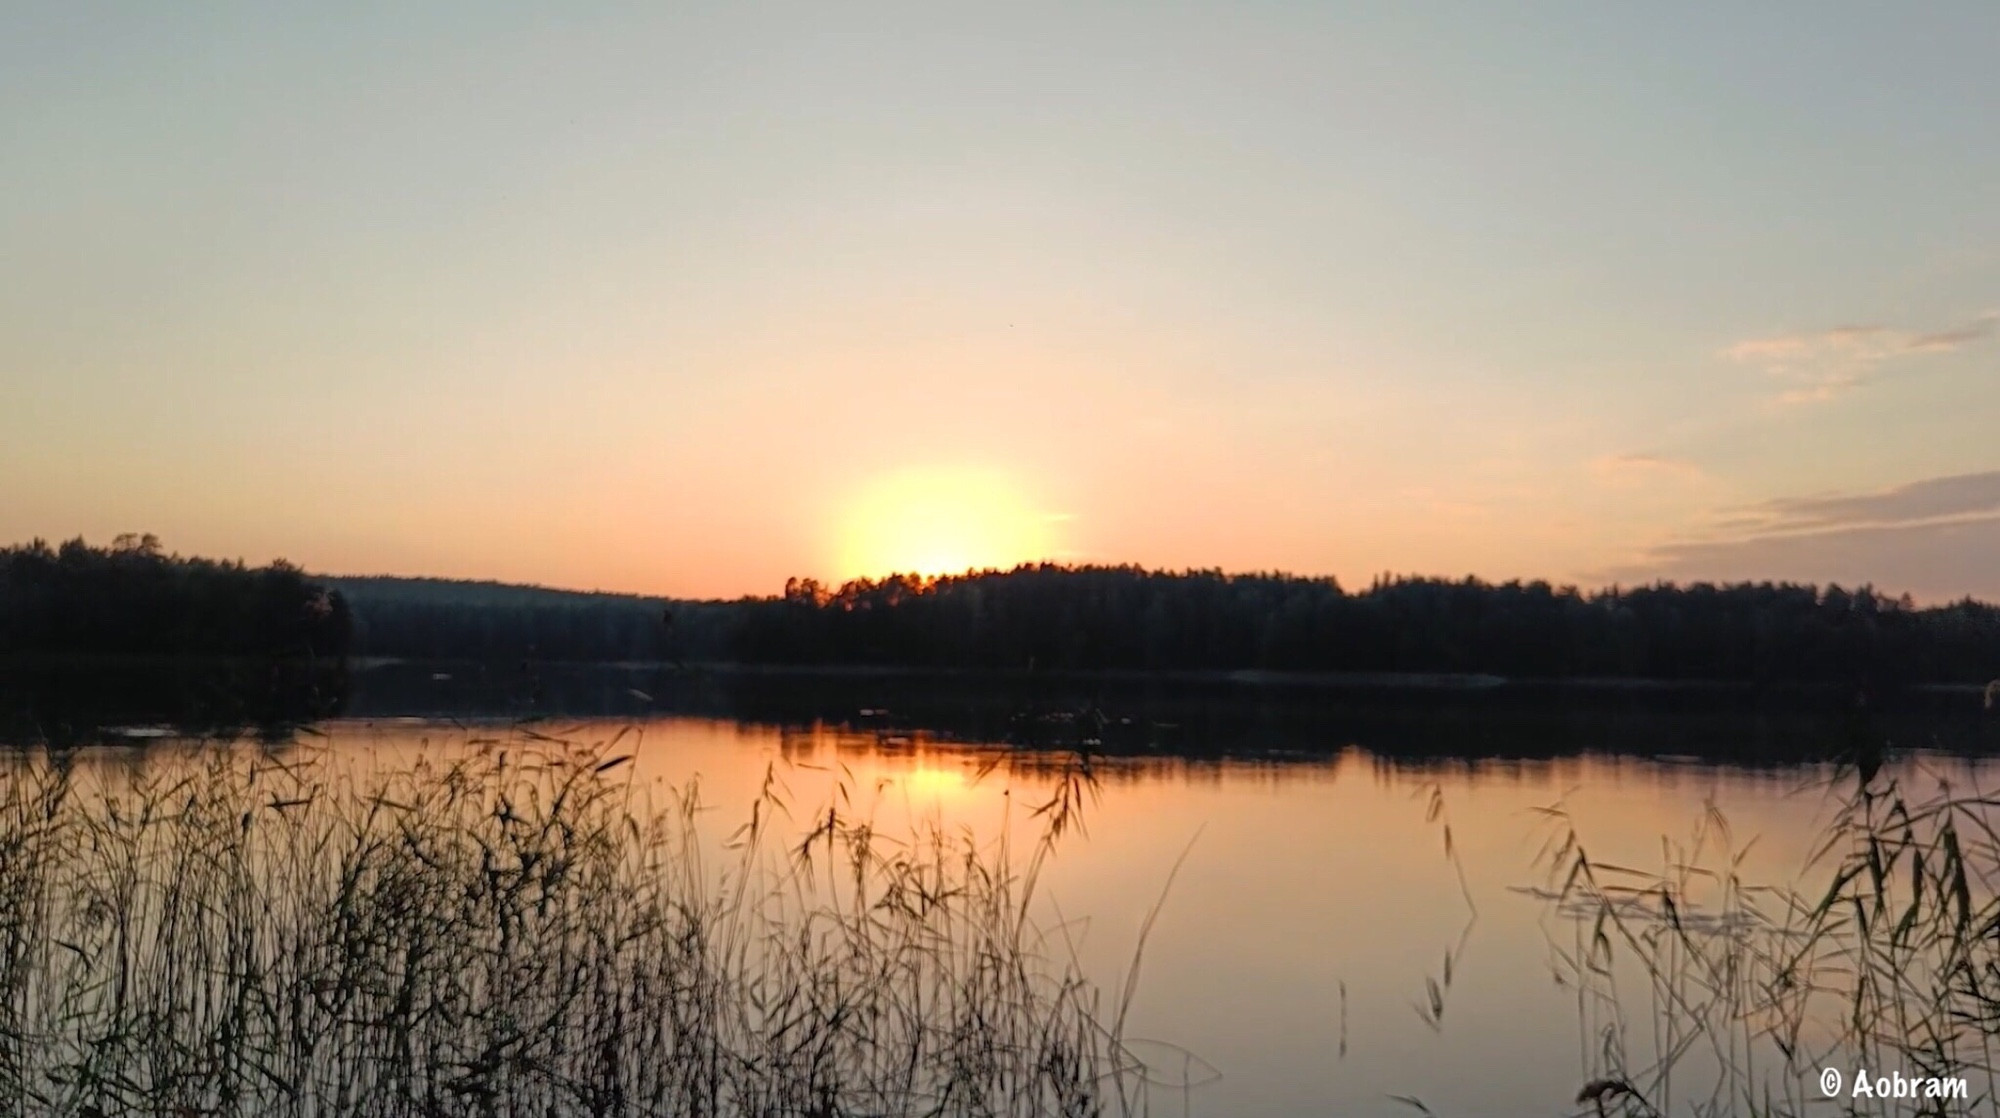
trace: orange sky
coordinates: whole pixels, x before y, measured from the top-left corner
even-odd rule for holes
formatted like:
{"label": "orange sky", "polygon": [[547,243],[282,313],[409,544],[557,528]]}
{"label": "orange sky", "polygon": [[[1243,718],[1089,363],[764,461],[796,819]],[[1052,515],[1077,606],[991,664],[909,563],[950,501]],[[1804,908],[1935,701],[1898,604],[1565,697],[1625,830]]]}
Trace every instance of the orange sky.
{"label": "orange sky", "polygon": [[1361,584],[1380,570],[1596,582],[1688,577],[1868,580],[1927,596],[2000,593],[1999,344],[2000,151],[1972,142],[2000,111],[1983,45],[2000,29],[1984,4],[1897,13],[1694,10],[1519,16],[1207,4],[1143,14],[1093,3],[991,11],[565,12],[450,3],[347,15],[31,6],[0,16],[0,128],[11,148],[0,190],[0,540],[152,531],[180,551],[296,561],[320,572],[434,574],[688,595],[774,593],[788,577],[1041,558],[1330,573]]}

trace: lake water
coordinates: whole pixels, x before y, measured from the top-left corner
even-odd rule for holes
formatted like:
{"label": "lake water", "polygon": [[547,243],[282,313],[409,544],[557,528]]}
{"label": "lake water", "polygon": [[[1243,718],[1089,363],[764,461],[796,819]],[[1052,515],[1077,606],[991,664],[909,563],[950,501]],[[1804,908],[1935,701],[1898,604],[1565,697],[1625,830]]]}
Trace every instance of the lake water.
{"label": "lake water", "polygon": [[[1796,865],[1822,806],[1805,772],[1773,773],[1617,758],[1408,766],[1352,750],[1315,761],[1116,759],[1104,761],[1084,832],[1065,838],[1045,884],[1051,919],[1071,920],[1086,971],[1113,988],[1125,978],[1146,914],[1166,896],[1145,946],[1127,1033],[1156,1042],[1140,1052],[1168,1080],[1190,1078],[1171,1045],[1199,1058],[1198,1088],[1164,1092],[1159,1111],[1216,1115],[1413,1114],[1392,1095],[1416,1096],[1439,1114],[1559,1114],[1587,1077],[1575,993],[1552,981],[1546,906],[1509,888],[1538,882],[1534,859],[1546,830],[1531,809],[1564,800],[1606,860],[1657,861],[1661,835],[1684,836],[1710,801],[1766,838],[1771,867]],[[795,806],[828,803],[838,780],[882,792],[884,829],[894,832],[901,816],[930,813],[990,835],[1007,805],[1044,800],[1053,780],[1033,755],[980,776],[995,750],[925,737],[683,719],[642,722],[634,746],[643,779],[677,784],[698,775],[721,828],[741,822],[768,769],[777,769]],[[337,748],[401,754],[456,737],[448,726],[343,722],[328,727]],[[1442,982],[1447,952],[1455,956],[1440,1022],[1425,1021],[1429,981]],[[610,737],[624,722],[546,727],[569,737]],[[1463,864],[1470,905],[1442,842],[1447,822]],[[1441,793],[1444,817],[1427,820],[1433,790]]]}
{"label": "lake water", "polygon": [[[1152,1112],[1245,1116],[1317,1114],[1532,1115],[1576,1113],[1577,1088],[1601,1072],[1602,1029],[1622,1019],[1630,1036],[1654,1044],[1642,981],[1629,1003],[1609,1008],[1557,976],[1579,930],[1532,887],[1548,884],[1544,847],[1562,825],[1573,825],[1596,862],[1657,869],[1726,852],[1682,847],[1711,811],[1726,819],[1744,880],[1796,881],[1838,802],[1831,765],[1803,760],[1812,741],[1837,751],[1847,718],[1722,709],[1671,696],[1583,711],[1406,696],[1389,703],[1191,698],[1177,689],[1103,706],[1017,695],[926,710],[914,696],[951,690],[904,683],[837,686],[782,714],[666,711],[655,693],[619,681],[593,685],[586,713],[545,712],[536,732],[580,740],[621,739],[639,786],[700,786],[716,839],[743,821],[764,782],[775,775],[800,834],[817,808],[846,793],[891,832],[915,819],[933,818],[984,840],[1005,824],[1028,831],[1072,756],[1059,747],[1090,743],[1096,788],[1079,831],[1064,837],[1043,882],[1038,921],[1061,936],[1115,1004],[1149,920],[1124,1031],[1153,1071]],[[334,753],[383,764],[456,747],[468,737],[509,732],[493,718],[468,723],[448,671],[431,672],[432,710],[400,690],[316,727]],[[1986,778],[1983,763],[1934,751],[1940,746],[1987,749],[1995,728],[1970,703],[1882,724],[1929,752],[1903,755],[1901,772],[1972,785]],[[119,767],[147,763],[131,748],[93,754]],[[1703,1098],[1707,1086],[1682,1084],[1682,1096]],[[1541,810],[1560,804],[1566,824]]]}

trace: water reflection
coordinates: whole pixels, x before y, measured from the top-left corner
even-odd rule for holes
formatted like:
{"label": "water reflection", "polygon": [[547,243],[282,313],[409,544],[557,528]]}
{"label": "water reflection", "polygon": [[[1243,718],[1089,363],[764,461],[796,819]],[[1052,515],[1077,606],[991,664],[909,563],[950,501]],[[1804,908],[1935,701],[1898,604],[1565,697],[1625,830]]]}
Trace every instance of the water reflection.
{"label": "water reflection", "polygon": [[77,658],[65,660],[0,660],[0,744],[47,743],[61,747],[160,736],[169,731],[211,737],[252,737],[276,744],[289,740],[299,727],[344,713],[352,679],[342,665],[209,659],[151,660]]}
{"label": "water reflection", "polygon": [[[1155,1112],[1242,1115],[1412,1113],[1397,1096],[1415,1097],[1438,1115],[1565,1113],[1582,1084],[1602,1074],[1605,1007],[1559,955],[1575,938],[1560,912],[1527,888],[1542,885],[1553,804],[1601,865],[1671,868],[1692,829],[1711,816],[1731,822],[1743,881],[1794,882],[1844,801],[1830,765],[1724,765],[1699,760],[1683,747],[1672,760],[1616,754],[1478,756],[1479,751],[1367,750],[1324,737],[1315,751],[1032,751],[1009,739],[913,725],[884,703],[831,720],[640,717],[536,721],[533,733],[631,749],[630,784],[660,798],[697,781],[706,807],[697,824],[716,843],[730,836],[768,787],[783,801],[775,822],[796,845],[828,804],[841,803],[888,834],[929,822],[986,850],[1011,828],[1032,830],[1032,811],[1083,764],[1092,780],[1081,826],[1039,872],[1037,915],[1114,1005],[1139,959],[1124,1037],[1155,1066],[1181,1068],[1151,1100]],[[511,741],[508,723],[388,719],[328,721],[303,746],[361,766],[392,766],[462,750],[469,740]],[[79,763],[135,775],[167,754],[156,746],[87,751]],[[1989,775],[1982,761],[1927,755],[1921,779],[1971,783]],[[1727,720],[1699,712],[1692,723],[1727,741]]]}
{"label": "water reflection", "polygon": [[1621,754],[1750,765],[1787,765],[1824,760],[1861,740],[1958,753],[2000,753],[2000,719],[1982,716],[1977,694],[1912,692],[1856,706],[1856,696],[1837,690],[1561,686],[1514,683],[1482,687],[1349,687],[1238,681],[1224,675],[1192,678],[926,675],[856,672],[829,674],[523,663],[361,663],[337,668],[218,663],[17,663],[0,670],[0,740],[81,744],[113,737],[120,726],[175,726],[206,735],[231,734],[281,739],[298,726],[329,717],[451,720],[712,718],[780,728],[835,727],[873,734],[884,749],[919,734],[1045,750],[1086,747],[1099,754],[1314,760],[1351,746],[1416,763],[1457,759],[1526,759]]}

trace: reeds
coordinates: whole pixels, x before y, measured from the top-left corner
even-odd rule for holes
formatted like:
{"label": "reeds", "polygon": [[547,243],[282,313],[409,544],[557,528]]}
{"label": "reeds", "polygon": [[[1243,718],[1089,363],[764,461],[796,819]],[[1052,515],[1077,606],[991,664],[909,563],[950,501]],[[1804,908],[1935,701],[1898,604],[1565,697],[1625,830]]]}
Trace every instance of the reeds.
{"label": "reeds", "polygon": [[[1637,1115],[1988,1114],[2000,1113],[1995,1038],[2000,1029],[2000,800],[1913,768],[1896,777],[1870,765],[1834,777],[1831,816],[1797,884],[1753,885],[1741,876],[1748,844],[1737,846],[1727,819],[1711,806],[1687,842],[1662,842],[1659,868],[1643,869],[1595,860],[1561,807],[1546,810],[1553,834],[1543,856],[1549,886],[1536,891],[1559,917],[1551,926],[1557,979],[1574,986],[1584,1038],[1585,1101],[1597,1112]],[[1855,1098],[1852,1079],[1863,1068],[1872,1074],[1964,1079],[1965,1099]],[[1843,1076],[1835,1097],[1827,1098],[1819,1077],[1829,1067]]]}
{"label": "reeds", "polygon": [[336,763],[324,749],[252,754],[214,746],[149,761],[122,778],[45,751],[0,762],[0,1114],[125,1115],[1101,1115],[1143,1107],[1141,1073],[1099,1014],[1099,992],[1032,917],[1035,878],[1089,778],[1084,768],[1066,778],[1034,841],[954,834],[928,823],[894,835],[878,831],[845,785],[796,847],[777,835],[771,817],[790,808],[775,777],[727,848],[705,835],[698,786],[673,790],[657,808],[627,779],[629,754],[531,735],[375,772]]}

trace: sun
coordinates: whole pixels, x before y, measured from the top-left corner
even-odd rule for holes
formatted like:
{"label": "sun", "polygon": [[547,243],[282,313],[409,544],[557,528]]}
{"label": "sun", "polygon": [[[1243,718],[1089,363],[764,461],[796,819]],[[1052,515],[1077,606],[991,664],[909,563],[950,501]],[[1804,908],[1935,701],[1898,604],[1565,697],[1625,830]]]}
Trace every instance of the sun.
{"label": "sun", "polygon": [[901,779],[907,792],[914,798],[946,799],[963,792],[970,786],[966,773],[960,768],[946,768],[932,767],[920,764],[903,774]]}
{"label": "sun", "polygon": [[907,471],[874,480],[854,496],[842,514],[838,560],[841,578],[880,577],[894,572],[934,576],[987,568],[1009,568],[1022,563],[1051,557],[1055,549],[1054,518],[1036,508],[1033,502],[1003,475],[993,471],[939,468]]}

